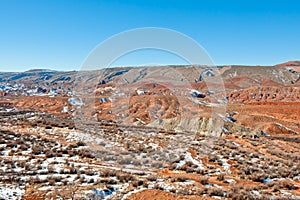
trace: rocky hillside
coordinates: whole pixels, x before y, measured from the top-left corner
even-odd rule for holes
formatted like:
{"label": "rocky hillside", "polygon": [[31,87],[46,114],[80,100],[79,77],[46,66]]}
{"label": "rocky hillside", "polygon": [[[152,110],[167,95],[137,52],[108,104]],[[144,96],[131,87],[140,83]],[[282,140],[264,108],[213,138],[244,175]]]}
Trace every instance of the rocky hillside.
{"label": "rocky hillside", "polygon": [[87,85],[97,87],[97,85],[113,84],[127,84],[140,83],[144,81],[159,82],[167,82],[161,79],[168,77],[171,83],[182,82],[185,84],[193,84],[195,87],[202,88],[206,86],[200,83],[205,82],[205,77],[212,77],[216,75],[221,75],[227,91],[236,90],[260,86],[263,87],[298,87],[300,83],[300,67],[297,67],[297,61],[285,63],[277,66],[218,66],[217,70],[202,66],[193,67],[185,66],[140,67],[130,68],[118,68],[104,69],[96,71],[82,71],[60,72],[48,70],[34,70],[18,73],[0,73],[0,91],[6,95],[20,95],[63,94],[71,94],[74,83],[81,84],[85,83]]}
{"label": "rocky hillside", "polygon": [[[286,103],[300,102],[300,67],[295,66],[297,61],[275,66],[220,66],[213,68],[202,66],[169,66],[118,68],[103,69],[98,71],[60,72],[48,70],[32,70],[21,73],[0,73],[0,95],[10,98],[17,107],[38,110],[55,114],[72,116],[81,115],[94,117],[98,120],[112,120],[127,125],[150,126],[160,127],[165,129],[182,131],[189,130],[198,132],[209,131],[213,126],[209,119],[213,116],[224,123],[231,114],[225,111],[225,109],[247,104],[255,106],[280,104],[283,108],[287,107]],[[235,123],[251,129],[250,131],[265,130],[269,133],[277,133],[282,130],[273,126],[269,121],[256,123],[259,118],[255,116],[251,124],[245,122],[242,116],[248,113],[240,113]],[[290,122],[285,126],[296,133],[299,132],[297,122]],[[225,127],[219,127],[225,132],[233,132]],[[275,115],[276,120],[282,120],[281,116]],[[231,112],[238,112],[241,110],[237,109]],[[280,121],[281,125],[287,123]]]}

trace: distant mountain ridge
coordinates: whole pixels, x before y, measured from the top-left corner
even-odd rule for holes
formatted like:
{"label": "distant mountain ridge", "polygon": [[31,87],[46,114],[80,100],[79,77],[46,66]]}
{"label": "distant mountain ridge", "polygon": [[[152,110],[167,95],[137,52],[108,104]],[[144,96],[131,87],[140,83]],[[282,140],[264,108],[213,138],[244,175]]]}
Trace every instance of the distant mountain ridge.
{"label": "distant mountain ridge", "polygon": [[293,66],[300,66],[300,61],[290,61],[283,63],[275,65],[278,66],[282,67]]}
{"label": "distant mountain ridge", "polygon": [[34,73],[41,72],[58,72],[56,70],[46,69],[31,69],[24,72],[29,72],[30,74],[30,72]]}

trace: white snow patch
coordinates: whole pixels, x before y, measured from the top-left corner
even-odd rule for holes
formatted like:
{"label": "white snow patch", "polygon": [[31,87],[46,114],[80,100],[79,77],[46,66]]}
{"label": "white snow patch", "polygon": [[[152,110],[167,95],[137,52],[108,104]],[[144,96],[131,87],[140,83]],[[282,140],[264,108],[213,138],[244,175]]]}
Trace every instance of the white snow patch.
{"label": "white snow patch", "polygon": [[201,169],[203,168],[202,163],[201,161],[195,160],[192,156],[190,152],[187,152],[185,155],[184,160],[182,160],[177,164],[177,168],[181,167],[182,166],[187,162],[189,161],[191,162],[199,168]]}
{"label": "white snow patch", "polygon": [[22,189],[12,185],[5,185],[1,183],[0,184],[0,199],[10,200],[21,199],[21,197],[25,192],[26,191]]}

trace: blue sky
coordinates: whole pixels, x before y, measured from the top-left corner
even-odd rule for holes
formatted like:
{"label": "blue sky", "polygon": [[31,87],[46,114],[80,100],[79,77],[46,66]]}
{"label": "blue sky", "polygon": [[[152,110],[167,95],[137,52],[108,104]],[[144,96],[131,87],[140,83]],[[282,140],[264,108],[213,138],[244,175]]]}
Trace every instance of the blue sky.
{"label": "blue sky", "polygon": [[[162,27],[176,30],[185,34],[194,39],[206,49],[216,64],[233,64],[270,65],[290,60],[300,60],[300,2],[295,0],[274,1],[264,0],[224,1],[210,0],[184,0],[180,1],[174,0],[128,0],[124,1],[110,0],[99,0],[95,1],[89,0],[25,0],[0,0],[0,71],[22,71],[34,68],[48,68],[60,70],[77,70],[91,50],[98,44],[111,36],[120,32],[135,28],[148,27]],[[117,65],[154,64],[180,64],[182,60],[166,54],[143,52],[124,56],[117,61]]]}

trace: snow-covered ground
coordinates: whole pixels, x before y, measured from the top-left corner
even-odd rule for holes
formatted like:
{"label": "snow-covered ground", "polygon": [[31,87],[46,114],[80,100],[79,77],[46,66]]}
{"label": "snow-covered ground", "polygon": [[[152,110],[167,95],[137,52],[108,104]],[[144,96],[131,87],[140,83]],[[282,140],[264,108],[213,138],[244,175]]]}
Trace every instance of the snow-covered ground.
{"label": "snow-covered ground", "polygon": [[12,185],[4,184],[0,183],[0,199],[9,200],[14,200],[21,199],[21,197],[25,192],[25,190],[18,187]]}

